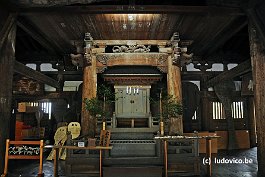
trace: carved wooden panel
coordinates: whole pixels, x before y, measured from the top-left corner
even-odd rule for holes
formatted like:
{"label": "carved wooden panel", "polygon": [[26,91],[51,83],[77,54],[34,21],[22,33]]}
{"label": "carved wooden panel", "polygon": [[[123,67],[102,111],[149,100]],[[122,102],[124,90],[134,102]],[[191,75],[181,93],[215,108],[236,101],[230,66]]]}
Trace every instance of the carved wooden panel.
{"label": "carved wooden panel", "polygon": [[26,77],[17,77],[19,78],[15,78],[13,84],[13,93],[16,94],[22,94],[35,95],[39,95],[43,94],[44,90],[44,84],[38,82],[34,80],[30,79]]}

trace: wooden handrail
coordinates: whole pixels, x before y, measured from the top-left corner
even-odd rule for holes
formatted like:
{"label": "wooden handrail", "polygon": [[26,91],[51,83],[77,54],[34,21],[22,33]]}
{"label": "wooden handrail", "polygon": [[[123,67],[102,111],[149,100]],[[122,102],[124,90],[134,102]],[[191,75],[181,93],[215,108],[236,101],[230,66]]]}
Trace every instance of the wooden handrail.
{"label": "wooden handrail", "polygon": [[[2,177],[6,177],[8,172],[8,160],[11,159],[39,159],[39,166],[38,177],[42,177],[44,176],[42,170],[43,172],[43,152],[44,144],[43,140],[37,141],[10,141],[8,138],[6,141],[5,164],[4,171],[4,173],[0,176]],[[9,155],[9,149],[10,145],[39,145],[40,149],[39,155]]]}

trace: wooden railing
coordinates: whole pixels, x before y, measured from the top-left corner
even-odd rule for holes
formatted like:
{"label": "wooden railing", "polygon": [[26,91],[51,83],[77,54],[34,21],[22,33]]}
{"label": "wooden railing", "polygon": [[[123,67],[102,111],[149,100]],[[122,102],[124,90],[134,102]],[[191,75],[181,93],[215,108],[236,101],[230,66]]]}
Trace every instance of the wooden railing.
{"label": "wooden railing", "polygon": [[[9,159],[31,159],[35,160],[39,159],[39,166],[38,177],[40,177],[44,176],[42,172],[43,170],[43,151],[44,145],[43,140],[37,141],[10,141],[8,138],[6,141],[5,164],[4,171],[4,173],[0,176],[2,177],[6,177],[8,172],[8,163]],[[19,155],[13,154],[15,155],[10,155],[9,149],[11,144],[16,146],[23,145],[38,145],[40,149],[38,155],[25,155],[17,154]]]}

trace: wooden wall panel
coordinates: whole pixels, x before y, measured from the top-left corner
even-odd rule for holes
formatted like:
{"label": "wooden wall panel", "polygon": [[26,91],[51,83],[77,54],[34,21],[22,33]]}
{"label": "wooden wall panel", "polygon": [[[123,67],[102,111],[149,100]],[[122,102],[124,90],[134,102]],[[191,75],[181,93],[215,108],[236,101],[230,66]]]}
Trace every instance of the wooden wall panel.
{"label": "wooden wall panel", "polygon": [[[238,149],[246,149],[250,148],[250,146],[249,131],[247,130],[236,130],[235,133],[237,145]],[[227,145],[228,141],[227,143],[228,138],[227,131],[216,131],[217,135],[217,136],[221,136],[222,137],[218,139],[218,141],[217,148],[220,149],[227,149]]]}

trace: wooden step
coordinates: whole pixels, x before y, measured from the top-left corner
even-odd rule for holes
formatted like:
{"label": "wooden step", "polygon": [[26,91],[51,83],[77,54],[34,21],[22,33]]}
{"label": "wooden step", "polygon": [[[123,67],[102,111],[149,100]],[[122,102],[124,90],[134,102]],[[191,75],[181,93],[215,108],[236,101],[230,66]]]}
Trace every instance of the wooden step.
{"label": "wooden step", "polygon": [[162,177],[162,175],[163,167],[159,166],[149,166],[131,167],[126,167],[128,166],[122,167],[123,166],[116,167],[116,166],[114,167],[103,167],[103,177],[138,177],[142,176],[147,177]]}

